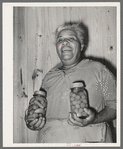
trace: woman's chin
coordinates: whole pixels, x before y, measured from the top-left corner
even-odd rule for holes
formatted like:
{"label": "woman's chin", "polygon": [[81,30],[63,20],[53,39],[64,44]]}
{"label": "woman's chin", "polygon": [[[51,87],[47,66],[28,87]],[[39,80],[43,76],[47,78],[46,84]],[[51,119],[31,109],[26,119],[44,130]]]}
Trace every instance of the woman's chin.
{"label": "woman's chin", "polygon": [[71,57],[67,57],[67,56],[63,58],[62,61],[68,61],[72,59]]}
{"label": "woman's chin", "polygon": [[73,56],[72,54],[66,54],[62,55],[62,60],[65,61],[70,60],[74,57]]}
{"label": "woman's chin", "polygon": [[72,58],[68,57],[65,57],[65,58],[61,60],[65,67],[66,66],[70,66],[74,64],[72,63],[74,63]]}

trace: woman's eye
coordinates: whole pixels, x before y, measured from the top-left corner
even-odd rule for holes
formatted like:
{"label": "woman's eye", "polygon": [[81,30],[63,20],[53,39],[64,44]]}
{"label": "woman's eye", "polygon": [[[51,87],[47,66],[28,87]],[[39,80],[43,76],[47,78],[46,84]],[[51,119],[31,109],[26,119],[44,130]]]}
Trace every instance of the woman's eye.
{"label": "woman's eye", "polygon": [[72,40],[76,40],[76,37],[71,37],[68,39]]}
{"label": "woman's eye", "polygon": [[73,36],[72,37],[64,38],[59,38],[57,39],[57,43],[60,43],[64,41],[70,41],[77,40],[77,38]]}
{"label": "woman's eye", "polygon": [[58,40],[57,38],[57,43],[60,42],[62,42],[62,39],[60,37]]}

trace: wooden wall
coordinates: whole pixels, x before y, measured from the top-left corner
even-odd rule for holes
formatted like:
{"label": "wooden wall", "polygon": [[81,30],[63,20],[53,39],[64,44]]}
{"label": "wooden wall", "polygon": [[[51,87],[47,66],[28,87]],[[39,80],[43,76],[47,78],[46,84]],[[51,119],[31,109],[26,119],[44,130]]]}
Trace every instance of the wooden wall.
{"label": "wooden wall", "polygon": [[55,65],[60,61],[55,50],[54,39],[54,33],[56,28],[65,21],[83,21],[85,25],[87,25],[89,33],[89,44],[87,49],[85,55],[94,59],[105,62],[112,70],[115,74],[117,48],[116,50],[116,20],[117,22],[116,13],[116,7],[14,7],[14,11],[13,15],[14,19],[13,26],[14,24],[14,53],[13,57],[14,61],[14,106],[14,143],[32,143],[36,141],[37,132],[30,131],[25,125],[24,119],[25,111],[28,107],[28,103],[33,94],[34,91],[39,89],[42,79],[47,72]]}

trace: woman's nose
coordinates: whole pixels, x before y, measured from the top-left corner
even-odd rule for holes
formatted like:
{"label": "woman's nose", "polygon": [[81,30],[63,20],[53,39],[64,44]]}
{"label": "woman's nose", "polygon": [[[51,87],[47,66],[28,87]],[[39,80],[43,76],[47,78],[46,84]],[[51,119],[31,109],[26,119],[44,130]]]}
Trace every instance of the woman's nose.
{"label": "woman's nose", "polygon": [[64,45],[68,45],[69,43],[67,39],[64,39],[62,43]]}

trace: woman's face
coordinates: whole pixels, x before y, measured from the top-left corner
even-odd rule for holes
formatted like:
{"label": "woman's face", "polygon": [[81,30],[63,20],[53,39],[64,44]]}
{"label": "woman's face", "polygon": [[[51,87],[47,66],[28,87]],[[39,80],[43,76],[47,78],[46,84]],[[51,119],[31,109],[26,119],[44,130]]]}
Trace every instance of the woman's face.
{"label": "woman's face", "polygon": [[78,38],[77,37],[76,33],[72,30],[68,29],[65,29],[63,30],[58,34],[56,42],[56,47],[58,55],[60,59],[63,63],[63,64],[67,66],[76,64],[77,63],[80,61],[81,51],[81,44]]}

